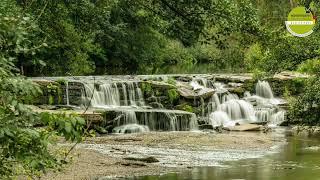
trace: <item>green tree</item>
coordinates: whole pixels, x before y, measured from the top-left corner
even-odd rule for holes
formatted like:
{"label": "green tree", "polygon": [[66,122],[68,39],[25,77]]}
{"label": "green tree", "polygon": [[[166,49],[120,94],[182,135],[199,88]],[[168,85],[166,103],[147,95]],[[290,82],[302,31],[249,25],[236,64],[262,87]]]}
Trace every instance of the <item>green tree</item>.
{"label": "green tree", "polygon": [[[36,54],[39,50],[40,45],[34,44],[29,33],[33,33],[32,16],[23,15],[20,10],[12,1],[6,0],[1,3],[0,9],[2,14],[0,18],[0,111],[0,179],[11,178],[18,175],[33,176],[45,171],[48,168],[53,168],[62,164],[64,159],[58,159],[55,154],[48,150],[48,146],[54,142],[52,138],[57,135],[63,135],[67,140],[80,141],[83,128],[86,122],[82,119],[72,115],[59,114],[55,115],[43,114],[39,114],[32,111],[24,103],[35,97],[40,91],[39,87],[34,84],[30,81],[19,75],[19,70],[13,65],[22,57],[26,57],[30,54]],[[46,128],[35,128],[34,124],[40,124],[46,125]]]}

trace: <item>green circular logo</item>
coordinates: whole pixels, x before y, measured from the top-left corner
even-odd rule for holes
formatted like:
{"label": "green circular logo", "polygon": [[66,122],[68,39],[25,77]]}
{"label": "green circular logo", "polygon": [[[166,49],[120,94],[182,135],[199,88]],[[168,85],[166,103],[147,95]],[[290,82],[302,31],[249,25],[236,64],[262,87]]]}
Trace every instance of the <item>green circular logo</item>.
{"label": "green circular logo", "polygon": [[313,28],[315,27],[316,19],[313,15],[312,12],[305,7],[300,6],[295,8],[290,12],[288,16],[288,20],[285,23],[288,30],[292,35],[299,37],[304,37],[310,35],[312,32],[313,34]]}

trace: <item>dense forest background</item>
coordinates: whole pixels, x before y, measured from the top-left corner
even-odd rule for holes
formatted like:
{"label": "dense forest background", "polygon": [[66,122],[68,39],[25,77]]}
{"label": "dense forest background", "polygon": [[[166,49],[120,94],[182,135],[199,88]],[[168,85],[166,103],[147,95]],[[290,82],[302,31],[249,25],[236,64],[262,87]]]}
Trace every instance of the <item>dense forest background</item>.
{"label": "dense forest background", "polygon": [[149,74],[172,73],[205,73],[228,72],[276,72],[287,70],[316,71],[313,67],[319,66],[320,42],[320,35],[316,28],[315,33],[305,38],[294,37],[287,32],[284,22],[292,8],[301,5],[308,7],[317,15],[320,2],[307,0],[184,0],[180,1],[158,0],[26,0],[3,0],[0,4],[0,19],[1,25],[0,47],[2,51],[10,51],[4,56],[14,57],[13,62],[20,70],[21,74],[28,76],[46,76],[108,74]]}

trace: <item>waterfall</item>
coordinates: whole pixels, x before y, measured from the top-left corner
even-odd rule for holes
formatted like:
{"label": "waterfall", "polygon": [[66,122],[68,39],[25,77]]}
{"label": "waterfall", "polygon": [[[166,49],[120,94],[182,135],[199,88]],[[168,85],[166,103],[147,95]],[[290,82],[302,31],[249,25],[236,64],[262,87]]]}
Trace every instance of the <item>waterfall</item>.
{"label": "waterfall", "polygon": [[206,88],[212,88],[213,86],[213,85],[212,81],[211,81],[206,78],[200,77],[196,77],[198,78],[193,78],[193,80],[192,81],[196,82],[200,85]]}
{"label": "waterfall", "polygon": [[261,97],[270,99],[274,97],[273,94],[272,90],[269,83],[266,81],[258,81],[258,83],[256,85],[256,95],[260,96]]}
{"label": "waterfall", "polygon": [[193,89],[193,90],[197,91],[195,90],[200,90],[205,88],[205,87],[201,85],[196,81],[192,81],[191,80],[190,85]]}
{"label": "waterfall", "polygon": [[111,106],[120,106],[120,97],[118,89],[116,84],[103,84],[99,86],[99,89],[96,89],[94,92],[91,104],[92,104],[93,107],[106,106],[104,105]]}
{"label": "waterfall", "polygon": [[70,82],[66,81],[66,103],[68,107],[70,105],[69,98],[69,83]]}
{"label": "waterfall", "polygon": [[[197,118],[195,114],[182,111],[159,109],[147,109],[143,93],[139,86],[139,79],[135,78],[131,78],[125,81],[121,78],[107,79],[100,78],[95,84],[85,83],[85,94],[84,103],[88,104],[88,100],[92,95],[91,106],[94,108],[103,108],[107,110],[115,111],[120,117],[113,125],[118,127],[113,130],[116,132],[142,132],[150,130],[155,131],[181,131],[197,129],[198,123]],[[221,82],[214,82],[204,77],[195,77],[188,83],[194,91],[211,88],[210,90],[214,89],[215,93],[210,97],[202,97],[194,100],[194,105],[198,105],[197,109],[198,115],[203,121],[216,126],[233,126],[239,123],[266,122],[275,124],[284,120],[284,112],[278,110],[278,100],[273,97],[273,93],[268,82],[264,81],[258,81],[255,88],[256,95],[251,95],[250,92],[245,92],[243,98],[229,92],[228,90],[235,87],[229,84],[225,84]],[[154,76],[160,80],[167,79],[169,77]],[[66,93],[68,97],[69,91],[68,84],[66,84]],[[181,84],[187,86],[185,79]],[[67,104],[70,102],[67,98]],[[156,99],[161,97],[155,97]]]}
{"label": "waterfall", "polygon": [[117,127],[113,129],[113,133],[133,133],[148,132],[150,131],[148,127],[148,126],[141,125],[135,124],[128,124],[124,125]]}
{"label": "waterfall", "polygon": [[245,91],[244,93],[244,97],[250,97],[251,95],[252,94],[248,91]]}
{"label": "waterfall", "polygon": [[238,100],[239,98],[236,94],[228,93],[227,94],[223,94],[221,97],[221,98],[220,102],[223,103],[224,103],[230,100]]}
{"label": "waterfall", "polygon": [[125,107],[126,106],[128,106],[128,101],[127,92],[127,88],[125,84],[126,83],[121,83],[122,87],[123,97]]}
{"label": "waterfall", "polygon": [[214,111],[216,112],[211,113],[209,118],[210,122],[209,123],[214,127],[224,126],[223,127],[235,126],[235,121],[232,121],[229,117],[227,113],[222,111]]}
{"label": "waterfall", "polygon": [[137,124],[147,126],[151,130],[158,131],[156,130],[173,131],[177,131],[196,130],[198,125],[196,116],[192,113],[187,113],[182,111],[166,110],[157,110],[157,111],[150,109],[126,109],[128,110],[118,111],[118,118],[115,125],[118,127],[123,127],[128,124]]}
{"label": "waterfall", "polygon": [[249,103],[243,100],[238,100],[232,99],[218,106],[217,110],[220,111],[226,112],[231,119],[234,120],[243,120],[249,122],[254,122],[256,119],[254,115],[254,110],[253,106]]}
{"label": "waterfall", "polygon": [[257,119],[258,122],[269,122],[271,118],[271,117],[274,113],[275,109],[273,108],[256,108],[255,111],[255,115]]}
{"label": "waterfall", "polygon": [[284,111],[280,111],[272,115],[270,119],[271,119],[269,125],[270,126],[277,126],[281,124],[281,123],[285,121],[285,113]]}
{"label": "waterfall", "polygon": [[[137,82],[126,82],[110,83],[106,82],[106,83],[101,84],[96,87],[94,87],[98,85],[89,84],[85,85],[87,97],[93,97],[91,101],[91,106],[94,107],[107,107],[128,106],[143,106],[145,105],[143,95],[141,90]],[[118,87],[119,84],[120,90]]]}

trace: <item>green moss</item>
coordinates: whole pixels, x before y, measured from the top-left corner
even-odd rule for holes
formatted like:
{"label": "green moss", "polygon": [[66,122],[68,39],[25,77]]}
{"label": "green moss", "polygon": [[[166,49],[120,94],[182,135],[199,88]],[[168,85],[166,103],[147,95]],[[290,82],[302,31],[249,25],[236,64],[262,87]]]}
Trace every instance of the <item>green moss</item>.
{"label": "green moss", "polygon": [[180,96],[176,89],[169,89],[171,90],[167,90],[167,95],[170,102],[171,104],[172,102],[172,104],[178,100]]}
{"label": "green moss", "polygon": [[54,103],[54,96],[51,95],[51,93],[48,97],[48,103],[49,105],[53,105]]}
{"label": "green moss", "polygon": [[172,85],[176,85],[176,80],[172,78],[170,78],[165,82]]}
{"label": "green moss", "polygon": [[182,110],[193,113],[194,111],[193,107],[189,105],[184,105],[182,109]]}
{"label": "green moss", "polygon": [[141,87],[142,92],[144,92],[146,94],[151,94],[152,92],[152,85],[150,83],[146,82],[142,82]]}
{"label": "green moss", "polygon": [[47,85],[46,88],[47,93],[48,97],[48,104],[52,105],[56,103],[61,104],[62,100],[62,93],[61,89],[60,84],[56,83],[51,83]]}
{"label": "green moss", "polygon": [[239,96],[243,96],[245,91],[246,91],[244,88],[240,87],[236,88],[235,88],[231,90],[230,91],[230,92],[238,95]]}
{"label": "green moss", "polygon": [[59,79],[54,82],[56,82],[61,85],[66,85],[67,81],[66,79],[60,78]]}

